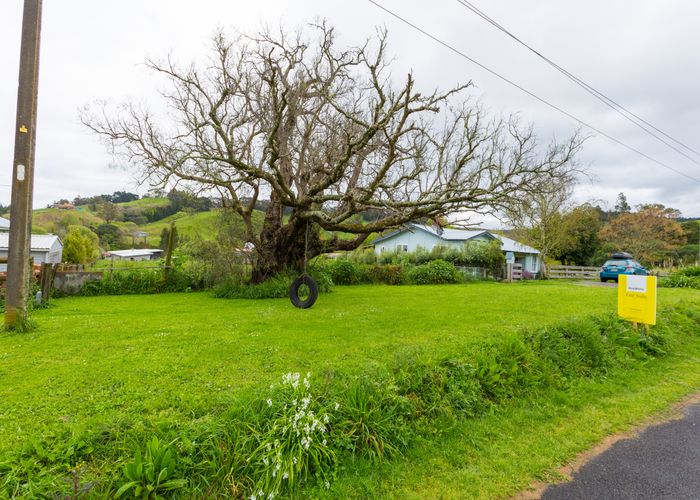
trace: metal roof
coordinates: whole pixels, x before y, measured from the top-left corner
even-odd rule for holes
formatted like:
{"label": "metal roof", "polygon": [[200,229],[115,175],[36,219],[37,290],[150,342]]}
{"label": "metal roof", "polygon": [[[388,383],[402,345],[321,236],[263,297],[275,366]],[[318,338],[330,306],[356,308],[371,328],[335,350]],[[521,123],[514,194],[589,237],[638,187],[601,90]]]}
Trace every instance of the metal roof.
{"label": "metal roof", "polygon": [[9,231],[10,224],[10,220],[7,219],[3,217],[0,217],[0,231]]}
{"label": "metal roof", "polygon": [[508,252],[539,254],[538,250],[504,236],[492,233],[486,230],[467,230],[447,228],[443,229],[441,234],[435,227],[412,223],[407,223],[404,227],[384,236],[377,238],[371,242],[372,245],[390,238],[405,231],[409,231],[413,232],[417,230],[425,231],[438,238],[447,241],[467,241],[481,235],[494,239],[499,239],[502,243],[502,250]]}
{"label": "metal roof", "polygon": [[[30,243],[31,251],[49,251],[56,241],[61,242],[58,236],[52,234],[42,235],[32,234]],[[7,250],[9,247],[9,233],[0,232],[0,250]]]}
{"label": "metal roof", "polygon": [[110,255],[113,255],[121,257],[133,257],[151,255],[158,253],[162,253],[164,251],[161,249],[130,249],[126,250],[117,250],[106,252]]}

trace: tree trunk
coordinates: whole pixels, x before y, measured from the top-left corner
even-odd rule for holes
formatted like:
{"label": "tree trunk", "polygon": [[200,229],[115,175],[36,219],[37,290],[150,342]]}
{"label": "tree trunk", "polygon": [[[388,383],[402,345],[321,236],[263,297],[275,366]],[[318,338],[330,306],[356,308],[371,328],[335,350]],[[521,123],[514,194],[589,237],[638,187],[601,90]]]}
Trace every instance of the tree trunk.
{"label": "tree trunk", "polygon": [[305,258],[310,259],[318,255],[322,252],[318,228],[309,227],[307,242],[307,223],[292,213],[288,222],[283,225],[284,207],[273,193],[270,205],[267,209],[262,231],[260,235],[260,243],[256,249],[256,256],[253,266],[251,280],[252,284],[260,283],[285,270],[290,269],[300,273],[303,269]]}

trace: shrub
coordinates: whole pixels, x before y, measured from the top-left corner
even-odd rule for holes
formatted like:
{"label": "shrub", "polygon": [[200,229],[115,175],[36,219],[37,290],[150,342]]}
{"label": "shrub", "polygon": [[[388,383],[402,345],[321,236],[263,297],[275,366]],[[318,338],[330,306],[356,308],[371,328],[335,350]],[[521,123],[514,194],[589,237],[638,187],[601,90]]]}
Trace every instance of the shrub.
{"label": "shrub", "polygon": [[124,475],[128,481],[120,487],[115,496],[117,498],[127,494],[133,498],[152,499],[158,499],[164,493],[185,487],[188,482],[184,479],[172,477],[176,475],[176,457],[168,444],[161,444],[155,435],[147,445],[145,455],[142,460],[141,450],[137,450],[134,461],[126,465],[124,469]]}
{"label": "shrub", "polygon": [[166,277],[161,269],[136,269],[127,271],[115,271],[111,273],[104,272],[101,280],[86,282],[78,292],[78,295],[88,296],[107,295],[148,294],[171,292],[184,292],[193,289],[191,280],[188,274],[178,269],[171,269]]}
{"label": "shrub", "polygon": [[689,266],[678,270],[675,274],[676,274],[689,277],[700,277],[700,266]]}
{"label": "shrub", "polygon": [[[274,276],[263,283],[255,284],[248,284],[240,283],[237,279],[230,281],[221,283],[214,287],[213,292],[214,296],[220,298],[235,299],[233,298],[252,299],[283,298],[288,296],[291,283],[298,276],[289,272],[285,272]],[[328,274],[321,269],[315,268],[309,270],[309,274],[316,282],[320,293],[328,293],[332,291],[333,282]]]}
{"label": "shrub", "polygon": [[386,264],[388,265],[376,265],[371,268],[371,273],[377,283],[383,283],[389,285],[401,285],[406,279],[404,266],[396,265]]}
{"label": "shrub", "polygon": [[334,284],[339,285],[350,285],[357,284],[363,281],[363,275],[361,266],[347,259],[334,259],[325,261],[324,270],[331,278]]}
{"label": "shrub", "polygon": [[408,271],[408,280],[412,283],[419,285],[432,284],[437,284],[458,283],[460,280],[459,274],[454,265],[443,260],[435,260],[426,264],[414,267]]}
{"label": "shrub", "polygon": [[253,483],[253,496],[260,499],[273,498],[286,491],[292,491],[301,482],[314,478],[328,486],[335,472],[336,455],[330,442],[329,427],[332,421],[332,412],[311,394],[311,373],[302,379],[299,373],[288,373],[283,376],[281,384],[272,386],[269,397],[262,402],[258,401],[250,416],[252,420],[241,423],[250,430],[246,445],[249,451],[245,469]]}
{"label": "shrub", "polygon": [[689,288],[700,289],[700,266],[690,266],[678,270],[668,277],[661,280],[659,286],[671,288]]}

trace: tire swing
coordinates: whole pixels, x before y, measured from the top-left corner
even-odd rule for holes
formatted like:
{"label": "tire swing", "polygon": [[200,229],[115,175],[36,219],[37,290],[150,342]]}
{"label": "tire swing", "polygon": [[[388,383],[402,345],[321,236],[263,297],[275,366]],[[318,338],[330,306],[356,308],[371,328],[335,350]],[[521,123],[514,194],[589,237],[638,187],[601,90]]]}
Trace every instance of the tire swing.
{"label": "tire swing", "polygon": [[[309,223],[307,223],[305,238],[304,264],[302,274],[292,282],[289,291],[289,296],[292,303],[295,307],[304,309],[312,307],[318,298],[318,287],[314,279],[307,273],[308,255]],[[299,293],[303,285],[308,289],[308,295],[304,298],[300,297]]]}

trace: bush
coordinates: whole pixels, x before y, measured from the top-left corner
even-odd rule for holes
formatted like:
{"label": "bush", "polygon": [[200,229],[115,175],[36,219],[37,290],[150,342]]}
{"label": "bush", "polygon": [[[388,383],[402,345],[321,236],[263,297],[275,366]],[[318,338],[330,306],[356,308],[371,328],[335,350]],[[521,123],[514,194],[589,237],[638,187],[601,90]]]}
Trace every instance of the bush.
{"label": "bush", "polygon": [[388,265],[376,265],[371,267],[371,273],[376,282],[391,285],[401,285],[406,279],[404,266],[396,265],[386,264]]}
{"label": "bush", "polygon": [[[298,276],[289,272],[285,272],[274,276],[265,282],[257,284],[245,284],[241,283],[237,280],[221,283],[213,288],[213,292],[214,296],[220,298],[235,299],[239,298],[244,299],[254,299],[283,298],[289,296],[289,291],[292,281]],[[309,274],[316,282],[320,293],[328,293],[332,291],[333,282],[328,275],[322,269],[310,269]]]}
{"label": "bush", "polygon": [[178,269],[171,269],[167,276],[159,269],[136,269],[125,271],[115,271],[111,273],[104,272],[101,280],[87,282],[76,294],[85,296],[108,295],[149,294],[172,292],[184,292],[193,290],[192,282],[188,274]]}
{"label": "bush", "polygon": [[443,260],[435,260],[426,264],[414,267],[408,271],[408,280],[412,283],[419,285],[434,284],[441,284],[456,283],[460,282],[460,276],[454,265]]}
{"label": "bush", "polygon": [[700,289],[700,266],[690,266],[678,270],[660,281],[660,286],[671,288],[689,288]]}
{"label": "bush", "polygon": [[331,278],[334,284],[339,285],[351,285],[360,283],[362,279],[362,274],[360,266],[349,260],[345,259],[334,259],[326,261],[324,266],[324,270]]}
{"label": "bush", "polygon": [[677,274],[682,276],[693,277],[700,277],[700,266],[689,266],[679,270],[675,273],[673,274]]}
{"label": "bush", "polygon": [[661,280],[660,286],[670,288],[687,288],[700,289],[700,277],[691,276],[675,273],[670,276]]}

